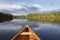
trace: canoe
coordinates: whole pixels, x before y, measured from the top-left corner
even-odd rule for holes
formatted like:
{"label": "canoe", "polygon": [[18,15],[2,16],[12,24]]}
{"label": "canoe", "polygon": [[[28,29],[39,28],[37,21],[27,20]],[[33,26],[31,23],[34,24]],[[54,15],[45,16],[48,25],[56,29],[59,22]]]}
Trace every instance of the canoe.
{"label": "canoe", "polygon": [[30,27],[29,25],[26,25],[21,31],[14,36],[11,40],[40,40],[42,39],[37,36],[39,35],[36,35]]}

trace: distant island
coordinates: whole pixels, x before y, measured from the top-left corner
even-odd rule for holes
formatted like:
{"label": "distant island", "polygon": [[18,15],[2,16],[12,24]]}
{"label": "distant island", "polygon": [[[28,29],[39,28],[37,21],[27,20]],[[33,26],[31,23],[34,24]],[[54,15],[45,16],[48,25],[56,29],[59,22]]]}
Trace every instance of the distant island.
{"label": "distant island", "polygon": [[26,16],[25,15],[22,15],[18,16],[14,16],[13,19],[26,19]]}

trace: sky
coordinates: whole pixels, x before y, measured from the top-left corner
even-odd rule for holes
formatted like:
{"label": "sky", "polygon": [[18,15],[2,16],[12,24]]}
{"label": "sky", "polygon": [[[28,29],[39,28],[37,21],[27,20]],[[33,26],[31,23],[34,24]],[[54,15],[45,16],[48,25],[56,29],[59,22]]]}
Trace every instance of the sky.
{"label": "sky", "polygon": [[8,10],[13,13],[13,12],[17,13],[15,12],[21,12],[23,13],[28,12],[34,12],[47,11],[56,10],[60,9],[60,0],[0,0],[0,11],[3,10]]}

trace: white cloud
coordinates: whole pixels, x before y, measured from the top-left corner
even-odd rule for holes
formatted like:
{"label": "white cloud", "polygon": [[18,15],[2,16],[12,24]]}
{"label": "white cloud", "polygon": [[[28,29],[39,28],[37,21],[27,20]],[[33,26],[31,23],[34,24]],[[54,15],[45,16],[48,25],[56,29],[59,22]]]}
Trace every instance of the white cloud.
{"label": "white cloud", "polygon": [[42,7],[42,6],[37,4],[33,4],[33,6],[38,8],[41,9]]}
{"label": "white cloud", "polygon": [[11,7],[17,9],[21,9],[22,7],[18,5],[11,5]]}
{"label": "white cloud", "polygon": [[[38,12],[42,11],[42,7],[43,8],[41,5],[37,4],[8,4],[10,5],[6,4],[0,4],[0,10],[2,10],[2,9],[7,11],[5,12],[14,13],[27,13],[34,12]],[[4,12],[6,11],[1,11]]]}
{"label": "white cloud", "polygon": [[13,4],[11,5],[0,5],[0,9],[12,8],[17,9],[21,9],[22,7],[18,5]]}
{"label": "white cloud", "polygon": [[0,8],[12,8],[19,9],[23,8],[23,7],[27,9],[27,7],[31,7],[42,8],[42,6],[37,4],[27,5],[29,4],[25,5],[27,4],[22,5],[24,4],[17,5],[19,4],[8,4],[10,5],[4,4],[0,4]]}

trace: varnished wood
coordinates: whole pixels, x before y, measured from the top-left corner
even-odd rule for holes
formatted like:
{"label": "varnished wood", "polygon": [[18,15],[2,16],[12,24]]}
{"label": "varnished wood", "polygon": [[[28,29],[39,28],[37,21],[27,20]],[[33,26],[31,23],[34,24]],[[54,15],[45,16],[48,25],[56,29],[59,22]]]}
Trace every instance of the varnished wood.
{"label": "varnished wood", "polygon": [[22,31],[18,33],[10,40],[41,40],[32,30],[29,25],[27,25],[21,30]]}

